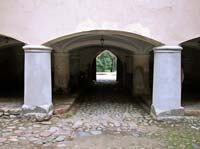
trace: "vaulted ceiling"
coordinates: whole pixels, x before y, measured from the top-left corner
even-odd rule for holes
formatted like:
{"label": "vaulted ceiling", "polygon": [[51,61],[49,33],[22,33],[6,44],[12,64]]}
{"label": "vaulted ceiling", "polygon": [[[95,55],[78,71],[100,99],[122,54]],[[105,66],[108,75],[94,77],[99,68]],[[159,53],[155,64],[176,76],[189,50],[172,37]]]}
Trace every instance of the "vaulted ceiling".
{"label": "vaulted ceiling", "polygon": [[125,32],[115,31],[97,30],[99,31],[92,31],[76,34],[69,36],[65,36],[49,42],[45,44],[45,45],[53,47],[54,49],[58,49],[62,51],[70,51],[72,50],[90,47],[96,47],[94,46],[102,47],[100,46],[109,47],[113,47],[115,48],[128,50],[133,52],[142,54],[147,53],[154,47],[157,46],[162,45],[162,44],[154,40],[135,34]]}
{"label": "vaulted ceiling", "polygon": [[0,49],[9,47],[14,46],[21,45],[19,44],[23,45],[23,43],[14,39],[12,39],[12,38],[0,35]]}

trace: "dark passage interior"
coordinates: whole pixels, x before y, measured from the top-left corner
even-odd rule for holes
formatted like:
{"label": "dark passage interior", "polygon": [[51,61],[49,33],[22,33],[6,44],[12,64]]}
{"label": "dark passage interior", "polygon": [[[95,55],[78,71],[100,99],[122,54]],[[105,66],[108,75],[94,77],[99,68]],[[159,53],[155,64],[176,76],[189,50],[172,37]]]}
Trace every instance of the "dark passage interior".
{"label": "dark passage interior", "polygon": [[20,43],[20,42],[10,38],[2,36],[0,36],[0,66],[1,70],[0,77],[0,96],[3,97],[23,97],[24,89],[24,52],[22,49],[23,43]]}
{"label": "dark passage interior", "polygon": [[185,107],[186,111],[186,115],[188,115],[196,113],[191,111],[200,110],[200,38],[195,38],[197,39],[190,40],[186,42],[182,43],[183,50],[182,53],[182,105]]}
{"label": "dark passage interior", "polygon": [[[16,107],[21,107],[24,101],[24,52],[22,48],[24,44],[11,38],[3,36],[0,36],[0,69],[1,67],[0,76],[0,109],[5,112],[9,109],[9,111],[11,111]],[[17,111],[16,109],[15,112]]]}
{"label": "dark passage interior", "polygon": [[[100,82],[105,81],[111,82],[115,81],[130,92],[132,88],[133,76],[132,70],[133,62],[132,52],[126,50],[122,50],[115,48],[108,48],[110,49],[105,48],[105,50],[112,54],[114,58],[115,64],[110,66],[116,70],[97,70],[97,59],[98,55],[105,51],[100,47],[86,47],[88,48],[76,49],[67,53],[53,53],[53,86],[55,94],[62,94],[73,93],[81,90],[90,86],[99,81],[98,78],[100,75]],[[110,77],[110,81],[109,80]]]}

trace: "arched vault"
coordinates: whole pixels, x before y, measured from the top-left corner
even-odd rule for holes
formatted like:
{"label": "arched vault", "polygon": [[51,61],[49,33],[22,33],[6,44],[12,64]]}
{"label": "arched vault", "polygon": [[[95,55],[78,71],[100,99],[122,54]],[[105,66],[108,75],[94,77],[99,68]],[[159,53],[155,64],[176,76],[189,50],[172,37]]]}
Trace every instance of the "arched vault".
{"label": "arched vault", "polygon": [[101,40],[103,39],[103,46],[106,47],[112,47],[129,50],[130,51],[141,54],[148,53],[153,47],[162,45],[163,44],[159,42],[149,38],[139,35],[127,32],[118,31],[104,30],[93,30],[95,31],[82,32],[70,35],[64,36],[48,42],[44,43],[45,46],[59,47],[59,50],[68,52],[69,51],[86,47],[102,46]]}

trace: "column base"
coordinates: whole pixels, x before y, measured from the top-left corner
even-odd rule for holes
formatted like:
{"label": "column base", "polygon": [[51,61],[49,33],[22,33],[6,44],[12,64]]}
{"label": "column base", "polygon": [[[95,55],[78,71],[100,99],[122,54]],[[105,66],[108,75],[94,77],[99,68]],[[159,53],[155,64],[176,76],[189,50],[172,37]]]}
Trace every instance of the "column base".
{"label": "column base", "polygon": [[183,119],[184,117],[184,108],[182,107],[175,109],[168,110],[168,111],[156,108],[155,107],[153,104],[151,107],[151,111],[150,113],[153,118],[157,120],[172,120]]}
{"label": "column base", "polygon": [[52,117],[53,111],[53,107],[52,103],[51,105],[45,105],[37,106],[25,105],[25,103],[22,107],[22,115],[26,118],[37,121],[42,121],[50,119],[51,115]]}

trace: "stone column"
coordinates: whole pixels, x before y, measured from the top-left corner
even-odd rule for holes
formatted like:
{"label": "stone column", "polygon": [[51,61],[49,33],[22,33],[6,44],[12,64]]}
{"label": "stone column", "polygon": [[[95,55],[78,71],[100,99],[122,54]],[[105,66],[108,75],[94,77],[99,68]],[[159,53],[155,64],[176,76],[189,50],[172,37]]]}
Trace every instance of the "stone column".
{"label": "stone column", "polygon": [[69,83],[70,76],[69,59],[69,54],[65,52],[55,52],[54,55],[54,91],[58,93],[65,94],[67,94],[69,89],[68,87]]}
{"label": "stone column", "polygon": [[149,61],[150,55],[144,54],[136,54],[138,55],[133,55],[133,95],[136,96],[141,96],[148,95],[150,94],[149,81]]}
{"label": "stone column", "polygon": [[177,116],[183,116],[184,114],[184,110],[182,106],[181,108],[181,53],[182,47],[178,46],[160,46],[162,47],[158,47],[154,48],[154,62],[153,93],[153,101],[151,110],[151,114],[156,118],[158,119],[177,118]]}
{"label": "stone column", "polygon": [[25,50],[25,76],[24,97],[24,104],[22,108],[23,110],[23,115],[35,118],[38,120],[47,119],[51,116],[53,112],[52,97],[52,93],[51,72],[51,53],[52,49],[51,48],[39,45],[27,45],[22,48]]}

